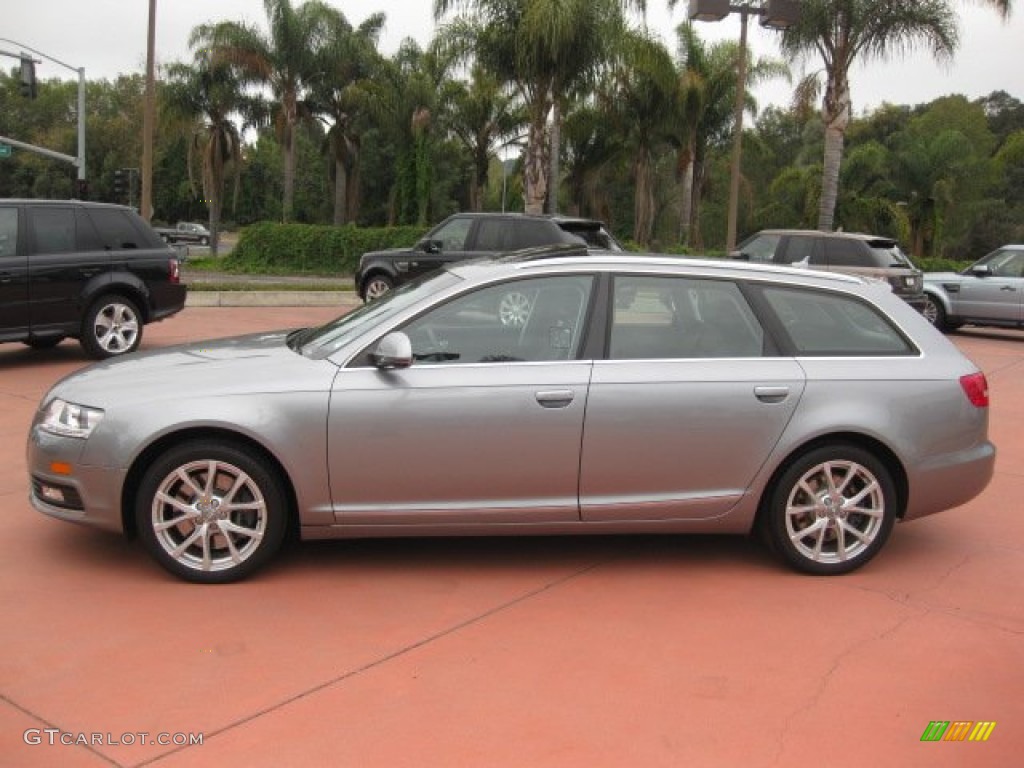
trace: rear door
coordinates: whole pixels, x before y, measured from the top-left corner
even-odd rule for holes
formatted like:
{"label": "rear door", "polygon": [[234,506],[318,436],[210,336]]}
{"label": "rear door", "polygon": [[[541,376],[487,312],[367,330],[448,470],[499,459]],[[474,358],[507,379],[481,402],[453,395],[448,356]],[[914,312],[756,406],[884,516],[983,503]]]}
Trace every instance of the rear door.
{"label": "rear door", "polygon": [[584,521],[703,519],[724,515],[739,501],[781,436],[804,391],[804,373],[793,359],[769,356],[770,343],[737,286],[730,281],[673,277],[621,276],[614,281],[615,297],[607,360],[595,362],[588,401],[581,461],[580,501]]}
{"label": "rear door", "polygon": [[0,339],[7,335],[13,338],[24,337],[29,325],[28,294],[28,262],[23,250],[19,250],[19,207],[11,204],[0,204]]}
{"label": "rear door", "polygon": [[29,249],[31,322],[34,331],[53,329],[70,330],[76,326],[83,311],[82,300],[83,289],[88,282],[102,281],[110,268],[110,255],[101,244],[95,229],[81,207],[70,205],[26,205]]}

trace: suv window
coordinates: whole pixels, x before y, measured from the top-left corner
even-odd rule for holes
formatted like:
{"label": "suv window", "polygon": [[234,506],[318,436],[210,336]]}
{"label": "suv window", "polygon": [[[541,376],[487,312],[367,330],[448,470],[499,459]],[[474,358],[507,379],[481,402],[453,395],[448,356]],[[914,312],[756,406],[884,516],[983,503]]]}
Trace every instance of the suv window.
{"label": "suv window", "polygon": [[787,238],[784,252],[776,262],[784,264],[794,264],[802,262],[817,263],[820,259],[820,249],[816,249],[819,237],[791,236]]}
{"label": "suv window", "polygon": [[869,252],[862,242],[853,240],[830,238],[823,238],[825,256],[824,263],[831,267],[865,267],[876,266],[871,263]]}
{"label": "suv window", "polygon": [[140,233],[136,228],[126,212],[116,209],[97,209],[90,211],[90,216],[99,233],[99,236],[104,247],[111,250],[135,249],[147,246]]}
{"label": "suv window", "polygon": [[472,225],[472,220],[464,217],[457,217],[443,224],[428,236],[432,240],[440,240],[445,251],[465,251],[466,241]]}
{"label": "suv window", "polygon": [[739,251],[746,256],[753,262],[765,262],[770,263],[775,260],[775,253],[781,239],[781,235],[773,234],[765,234],[763,235],[757,235],[739,246]]}
{"label": "suv window", "polygon": [[33,252],[41,254],[66,253],[76,250],[76,220],[74,208],[48,207],[30,207],[28,211],[29,227],[34,245]]}
{"label": "suv window", "polygon": [[510,221],[500,219],[483,219],[478,224],[476,236],[475,250],[486,251],[502,251],[508,247],[510,230]]}
{"label": "suv window", "polygon": [[854,298],[831,293],[783,288],[765,287],[763,293],[769,304],[779,318],[799,355],[814,356],[896,356],[915,354],[915,350],[891,322],[875,308]]}
{"label": "suv window", "polygon": [[0,257],[15,255],[17,251],[18,235],[18,209],[9,207],[0,207]]}

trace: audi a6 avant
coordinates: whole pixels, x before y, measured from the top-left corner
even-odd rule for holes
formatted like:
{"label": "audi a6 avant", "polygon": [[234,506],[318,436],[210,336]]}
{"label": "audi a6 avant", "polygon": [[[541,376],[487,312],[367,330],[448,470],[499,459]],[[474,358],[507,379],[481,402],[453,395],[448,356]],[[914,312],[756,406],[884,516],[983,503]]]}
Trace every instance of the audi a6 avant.
{"label": "audi a6 avant", "polygon": [[[408,284],[324,326],[198,343],[99,362],[58,382],[42,399],[27,446],[32,504],[47,515],[136,535],[165,569],[192,582],[225,582],[247,576],[269,561],[289,532],[308,538],[433,535],[760,532],[789,565],[812,574],[840,574],[862,566],[880,551],[896,520],[910,520],[963,504],[981,492],[992,475],[995,450],[989,439],[986,377],[923,317],[876,280],[773,266],[630,255],[461,262]],[[498,315],[499,297],[514,289],[529,299],[524,323],[509,326]]]}

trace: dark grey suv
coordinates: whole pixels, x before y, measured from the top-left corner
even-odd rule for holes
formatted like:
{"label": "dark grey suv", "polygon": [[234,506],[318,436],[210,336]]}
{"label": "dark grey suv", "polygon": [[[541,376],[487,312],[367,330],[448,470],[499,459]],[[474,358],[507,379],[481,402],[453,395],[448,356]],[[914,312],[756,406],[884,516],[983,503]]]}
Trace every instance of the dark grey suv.
{"label": "dark grey suv", "polygon": [[26,200],[0,199],[0,342],[20,341],[34,348],[49,348],[67,337],[77,338],[91,357],[104,358],[131,352],[140,344],[145,323],[161,320],[183,309],[187,289],[180,281],[179,260],[148,224],[131,209],[121,206],[75,201]]}
{"label": "dark grey suv", "polygon": [[923,275],[900,249],[896,240],[886,237],[855,233],[779,229],[761,231],[744,240],[730,256],[746,261],[793,265],[857,275],[886,281],[891,285],[893,292],[920,311],[924,308]]}
{"label": "dark grey suv", "polygon": [[370,252],[362,255],[355,277],[356,290],[364,300],[373,300],[399,285],[448,263],[529,248],[567,243],[580,244],[581,240],[591,248],[609,251],[623,251],[622,247],[599,221],[582,218],[511,213],[459,213],[446,219],[431,230],[412,248]]}

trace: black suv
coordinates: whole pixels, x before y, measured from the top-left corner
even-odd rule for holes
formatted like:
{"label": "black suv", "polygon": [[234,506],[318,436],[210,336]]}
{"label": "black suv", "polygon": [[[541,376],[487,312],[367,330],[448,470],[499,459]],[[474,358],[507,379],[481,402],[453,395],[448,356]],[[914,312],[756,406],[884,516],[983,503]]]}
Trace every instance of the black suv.
{"label": "black suv", "polygon": [[810,230],[780,230],[762,230],[743,241],[731,255],[733,259],[808,267],[815,269],[853,274],[887,281],[895,293],[920,311],[924,306],[923,275],[900,249],[897,241],[891,238],[857,233],[829,232]]}
{"label": "black suv", "polygon": [[396,286],[449,262],[489,256],[534,247],[566,243],[587,245],[592,248],[620,252],[622,247],[599,221],[579,218],[511,213],[459,213],[446,219],[428,232],[426,236],[411,248],[366,253],[361,258],[355,276],[356,289],[365,302],[377,298]]}
{"label": "black suv", "polygon": [[187,287],[180,283],[179,263],[175,255],[146,222],[131,209],[121,206],[75,201],[24,200],[0,199],[0,342],[20,341],[34,348],[49,348],[67,337],[78,338],[88,355],[100,359],[134,351],[141,341],[144,324],[169,317],[184,308]]}

